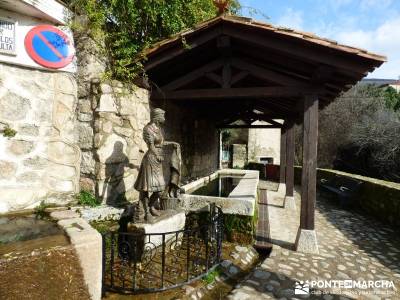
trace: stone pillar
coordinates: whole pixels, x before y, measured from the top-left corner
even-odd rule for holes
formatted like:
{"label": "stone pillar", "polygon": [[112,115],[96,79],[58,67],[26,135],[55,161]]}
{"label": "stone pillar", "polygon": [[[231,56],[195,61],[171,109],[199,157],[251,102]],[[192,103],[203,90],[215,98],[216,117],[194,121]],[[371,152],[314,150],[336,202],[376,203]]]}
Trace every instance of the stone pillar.
{"label": "stone pillar", "polygon": [[309,253],[319,253],[315,229],[315,223],[314,219],[315,213],[316,194],[317,156],[318,126],[318,99],[317,95],[307,95],[304,99],[303,132],[303,156],[302,173],[301,196],[301,204],[300,227],[297,234],[295,246],[297,251]]}

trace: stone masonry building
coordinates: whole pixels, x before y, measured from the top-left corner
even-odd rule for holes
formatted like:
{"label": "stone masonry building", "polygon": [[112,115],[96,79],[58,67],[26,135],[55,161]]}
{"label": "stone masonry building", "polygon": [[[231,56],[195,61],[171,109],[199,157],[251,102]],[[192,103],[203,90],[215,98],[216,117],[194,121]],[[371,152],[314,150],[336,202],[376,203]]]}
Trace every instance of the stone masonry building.
{"label": "stone masonry building", "polygon": [[[68,204],[82,189],[92,192],[106,204],[115,204],[122,200],[137,200],[138,194],[133,187],[141,160],[147,148],[142,138],[142,129],[150,119],[150,106],[157,106],[166,110],[165,139],[179,142],[182,146],[183,167],[182,174],[184,179],[207,175],[218,167],[218,135],[214,125],[198,116],[194,110],[183,111],[168,103],[149,103],[150,92],[147,88],[102,80],[107,69],[107,60],[102,53],[103,44],[90,38],[84,33],[71,32],[67,25],[71,17],[67,7],[55,0],[45,0],[35,1],[23,0],[9,1],[0,1],[0,25],[5,27],[1,37],[9,42],[0,53],[0,193],[0,213],[32,208],[42,203]],[[25,44],[29,31],[40,25],[48,25],[61,30],[67,35],[75,54],[71,63],[61,68],[46,67],[32,59]],[[10,135],[10,129],[16,131],[15,136]]]}

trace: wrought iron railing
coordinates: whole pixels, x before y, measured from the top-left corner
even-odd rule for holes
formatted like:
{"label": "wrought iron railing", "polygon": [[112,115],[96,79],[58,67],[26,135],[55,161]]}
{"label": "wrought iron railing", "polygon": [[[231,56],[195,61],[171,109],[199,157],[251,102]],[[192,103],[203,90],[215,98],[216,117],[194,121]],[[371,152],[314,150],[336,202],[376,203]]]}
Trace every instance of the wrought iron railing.
{"label": "wrought iron railing", "polygon": [[191,282],[203,276],[211,269],[220,264],[223,234],[223,215],[221,209],[214,205],[210,207],[210,211],[197,214],[187,215],[185,229],[172,232],[143,234],[139,232],[110,232],[103,234],[103,291],[110,291],[122,293],[142,293],[162,291],[180,286]]}

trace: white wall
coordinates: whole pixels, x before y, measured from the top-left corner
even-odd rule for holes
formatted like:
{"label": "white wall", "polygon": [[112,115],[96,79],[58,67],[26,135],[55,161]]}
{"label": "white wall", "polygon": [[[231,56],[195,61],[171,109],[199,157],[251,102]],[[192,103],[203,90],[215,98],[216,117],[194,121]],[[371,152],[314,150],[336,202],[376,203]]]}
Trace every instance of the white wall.
{"label": "white wall", "polygon": [[[248,151],[249,161],[257,161],[257,158],[261,156],[266,157],[273,157],[274,161],[272,162],[275,164],[280,164],[280,143],[281,129],[249,129],[248,146]],[[252,124],[255,125],[264,125],[269,124],[265,122],[257,121]]]}

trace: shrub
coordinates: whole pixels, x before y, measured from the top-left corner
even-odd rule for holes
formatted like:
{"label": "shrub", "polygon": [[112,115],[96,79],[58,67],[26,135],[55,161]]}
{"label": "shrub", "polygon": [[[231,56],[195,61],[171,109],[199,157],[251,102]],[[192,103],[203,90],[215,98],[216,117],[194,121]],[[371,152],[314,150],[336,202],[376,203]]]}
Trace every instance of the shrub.
{"label": "shrub", "polygon": [[15,136],[17,132],[13,129],[7,126],[3,131],[3,136],[6,137],[10,138]]}
{"label": "shrub", "polygon": [[85,206],[95,207],[100,205],[101,203],[101,201],[94,196],[91,192],[85,191],[81,191],[77,196],[78,204]]}
{"label": "shrub", "polygon": [[206,284],[210,284],[214,282],[216,278],[222,274],[222,273],[221,269],[217,267],[213,270],[209,272],[205,275],[202,277],[202,281],[206,283]]}

